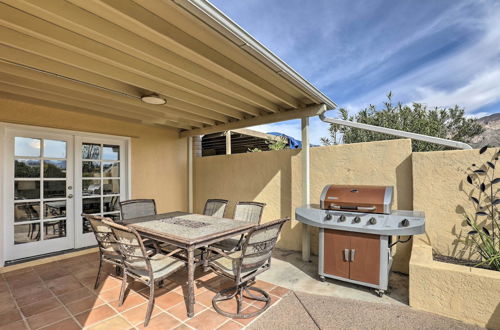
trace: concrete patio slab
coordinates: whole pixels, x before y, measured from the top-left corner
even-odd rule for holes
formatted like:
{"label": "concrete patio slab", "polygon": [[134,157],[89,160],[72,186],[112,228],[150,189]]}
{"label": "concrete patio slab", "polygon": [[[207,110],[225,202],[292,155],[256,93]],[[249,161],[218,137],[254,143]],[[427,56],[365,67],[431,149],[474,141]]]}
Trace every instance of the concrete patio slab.
{"label": "concrete patio slab", "polygon": [[425,312],[412,309],[406,306],[399,306],[392,304],[383,304],[329,296],[314,295],[297,292],[293,292],[285,297],[276,305],[272,307],[264,314],[250,325],[247,329],[251,330],[270,329],[420,329],[453,329],[457,330],[476,329],[484,329],[476,326],[467,324],[448,318]]}
{"label": "concrete patio slab", "polygon": [[303,262],[299,252],[293,251],[276,249],[273,253],[273,257],[271,269],[257,277],[260,279],[289,289],[295,291],[321,295],[332,296],[343,298],[357,299],[363,301],[382,303],[390,303],[398,305],[408,305],[408,278],[405,274],[391,273],[389,284],[391,288],[391,292],[381,298],[375,295],[372,289],[346,282],[329,279],[324,282],[319,281],[318,270],[318,260],[316,256],[312,256],[312,262]]}

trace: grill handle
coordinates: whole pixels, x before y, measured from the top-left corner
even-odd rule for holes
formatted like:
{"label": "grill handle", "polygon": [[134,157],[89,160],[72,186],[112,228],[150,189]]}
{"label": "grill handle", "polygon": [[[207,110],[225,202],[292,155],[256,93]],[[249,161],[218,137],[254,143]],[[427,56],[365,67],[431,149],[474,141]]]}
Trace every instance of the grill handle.
{"label": "grill handle", "polygon": [[349,262],[350,260],[350,254],[349,256],[350,252],[349,249],[344,249],[344,261]]}
{"label": "grill handle", "polygon": [[331,204],[330,207],[332,209],[341,210],[360,211],[372,211],[376,210],[376,207],[374,206],[363,207],[361,206],[343,206],[335,205]]}

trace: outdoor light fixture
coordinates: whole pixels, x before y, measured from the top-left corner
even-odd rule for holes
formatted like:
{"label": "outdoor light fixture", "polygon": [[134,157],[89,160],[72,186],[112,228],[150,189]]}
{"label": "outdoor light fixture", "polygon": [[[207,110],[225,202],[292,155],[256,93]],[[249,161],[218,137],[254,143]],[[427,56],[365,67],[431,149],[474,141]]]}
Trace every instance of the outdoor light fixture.
{"label": "outdoor light fixture", "polygon": [[166,103],[166,99],[163,98],[155,94],[150,95],[142,96],[141,99],[144,103],[156,105],[162,105]]}

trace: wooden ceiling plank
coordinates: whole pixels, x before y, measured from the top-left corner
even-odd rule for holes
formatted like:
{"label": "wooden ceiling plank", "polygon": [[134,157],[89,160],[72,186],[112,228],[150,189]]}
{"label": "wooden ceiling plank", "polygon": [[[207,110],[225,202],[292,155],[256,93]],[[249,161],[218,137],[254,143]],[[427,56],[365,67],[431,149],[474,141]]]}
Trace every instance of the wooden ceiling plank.
{"label": "wooden ceiling plank", "polygon": [[[121,120],[125,118],[136,123],[152,125],[150,124],[166,125],[174,128],[172,121],[159,119],[155,119],[148,117],[139,117],[135,114],[131,114],[125,111],[118,112],[115,110],[102,106],[97,108],[91,104],[90,104],[69,98],[61,97],[50,93],[42,92],[23,87],[1,83],[0,84],[0,94],[4,95],[17,95],[17,100],[34,103],[31,100],[42,100],[54,104],[59,104],[65,106],[64,110],[68,110],[82,113],[90,114]],[[191,126],[177,122],[175,126],[177,128],[188,129],[192,128]],[[86,111],[81,111],[82,108]]]}
{"label": "wooden ceiling plank", "polygon": [[6,27],[30,36],[50,43],[65,49],[132,73],[137,75],[166,85],[174,89],[179,89],[228,106],[254,116],[259,115],[259,109],[242,101],[210,88],[169,71],[138,58],[134,57],[103,44],[91,40],[78,34],[28,14],[4,4],[0,4],[0,24]]}
{"label": "wooden ceiling plank", "polygon": [[280,111],[278,106],[268,99],[237,84],[233,81],[182,57],[177,54],[150,41],[140,37],[81,8],[62,0],[53,0],[43,3],[37,0],[4,0],[8,4],[36,16],[109,46],[142,59],[170,71],[234,97],[240,98],[247,102],[272,112]]}
{"label": "wooden ceiling plank", "polygon": [[[120,93],[109,93],[116,94],[119,98],[127,96],[118,94],[121,93],[139,98],[141,92],[136,88],[132,90],[129,85],[118,82],[87,71],[82,70],[56,61],[3,45],[0,44],[0,56],[11,62],[18,62],[23,65],[31,67],[36,67],[41,70],[65,77],[75,79],[79,78],[87,83],[91,84],[90,87],[99,90],[113,90]],[[181,111],[188,116],[185,117],[195,120],[199,116],[206,118],[213,118],[220,122],[228,122],[227,117],[204,108],[195,106],[185,102],[173,99],[168,100],[168,107],[163,109],[167,110],[171,108],[176,112]],[[72,82],[72,80],[57,77],[65,82]],[[85,83],[75,82],[82,86],[86,86]],[[92,86],[93,84],[104,88],[99,88]],[[42,73],[41,74],[52,76],[51,74]]]}
{"label": "wooden ceiling plank", "polygon": [[146,110],[150,113],[159,116],[165,116],[166,119],[170,119],[182,122],[183,120],[187,120],[191,122],[191,126],[196,126],[200,127],[203,125],[192,125],[192,121],[212,125],[216,122],[205,118],[180,111],[179,110],[164,106],[147,105],[137,98],[127,98],[123,96],[119,96],[112,93],[89,86],[47,75],[37,72],[0,62],[0,72],[10,75],[6,78],[10,81],[17,81],[22,84],[21,78],[24,82],[32,85],[39,84],[49,85],[59,89],[68,89],[76,92],[80,92],[86,95],[86,99],[95,98],[100,102],[111,105],[118,105],[142,114]]}
{"label": "wooden ceiling plank", "polygon": [[169,98],[176,98],[195,105],[236,118],[241,118],[241,113],[235,109],[218,103],[166,85],[152,81],[149,79],[121,69],[105,65],[101,62],[48,43],[8,28],[0,28],[0,43],[37,55],[59,62],[73,66],[123,82],[165,95]]}
{"label": "wooden ceiling plank", "polygon": [[180,132],[180,136],[183,137],[201,135],[247,127],[270,123],[283,121],[300,118],[316,116],[322,113],[326,110],[326,106],[323,104],[319,105],[314,105],[299,109],[287,111],[249,119],[203,128]]}
{"label": "wooden ceiling plank", "polygon": [[132,115],[136,115],[137,118],[160,123],[164,121],[172,121],[180,123],[187,127],[203,127],[204,125],[200,122],[166,116],[162,113],[155,115],[151,113],[145,113],[140,109],[130,106],[120,106],[114,103],[110,103],[104,98],[91,98],[87,94],[72,90],[51,85],[47,83],[41,84],[37,83],[33,84],[26,80],[23,80],[18,77],[9,77],[8,75],[0,73],[0,82],[10,85],[46,93],[57,96],[65,97],[91,105],[95,108],[105,107],[109,109],[113,109],[116,113],[126,112]]}
{"label": "wooden ceiling plank", "polygon": [[[176,52],[182,56],[189,54],[189,59],[199,63],[203,63],[205,67],[217,66],[227,75],[231,75],[233,79],[237,79],[241,82],[249,82],[254,88],[258,88],[259,94],[263,94],[274,99],[278,99],[285,107],[296,108],[299,104],[297,100],[274,85],[263,79],[232,59],[224,55],[183,31],[159,16],[162,10],[168,10],[168,7],[162,7],[159,1],[142,2],[140,5],[126,0],[108,0],[102,1],[72,0],[70,1],[106,19],[131,31]],[[159,6],[156,10],[150,6]],[[155,11],[154,15],[150,10]]]}
{"label": "wooden ceiling plank", "polygon": [[[32,97],[25,96],[6,92],[0,90],[0,99],[6,99],[26,103],[43,106],[51,108],[58,109],[71,112],[80,113],[96,116],[103,118],[107,118],[115,120],[128,122],[137,124],[139,122],[137,120],[117,115],[113,115],[96,111],[91,109],[82,108],[82,107],[66,105],[62,103],[58,102],[53,102]],[[164,126],[177,129],[188,129],[182,126],[185,125],[178,125],[174,123],[166,123]],[[28,121],[24,122],[15,122],[18,124],[32,124]],[[147,125],[154,125],[150,124],[144,123]]]}

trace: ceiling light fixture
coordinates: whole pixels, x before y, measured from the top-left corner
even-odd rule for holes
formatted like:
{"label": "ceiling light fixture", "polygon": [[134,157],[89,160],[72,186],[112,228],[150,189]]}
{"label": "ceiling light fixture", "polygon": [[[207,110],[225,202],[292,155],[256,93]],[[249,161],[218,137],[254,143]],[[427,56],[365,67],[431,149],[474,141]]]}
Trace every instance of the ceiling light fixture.
{"label": "ceiling light fixture", "polygon": [[166,99],[163,98],[155,94],[150,95],[142,96],[141,99],[144,103],[156,105],[162,105],[166,103]]}

